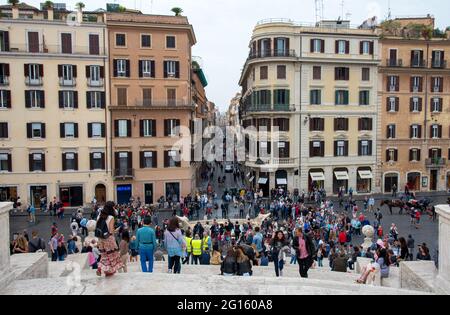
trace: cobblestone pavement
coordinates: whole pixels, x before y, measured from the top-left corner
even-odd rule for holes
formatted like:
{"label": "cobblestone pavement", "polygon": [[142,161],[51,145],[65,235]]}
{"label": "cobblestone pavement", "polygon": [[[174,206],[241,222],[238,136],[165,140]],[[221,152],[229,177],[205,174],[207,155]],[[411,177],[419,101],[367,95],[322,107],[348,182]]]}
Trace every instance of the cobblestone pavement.
{"label": "cobblestone pavement", "polygon": [[[438,240],[438,226],[437,222],[432,222],[427,216],[423,216],[420,229],[410,226],[409,215],[399,215],[398,211],[394,211],[394,215],[390,215],[387,206],[381,208],[383,213],[383,218],[382,222],[383,228],[386,234],[392,222],[397,225],[400,235],[406,238],[410,233],[418,244],[425,242],[430,247],[433,256],[437,248]],[[10,233],[19,232],[26,230],[30,233],[35,230],[46,240],[50,234],[50,227],[53,222],[57,223],[61,232],[65,235],[70,235],[70,215],[68,215],[62,220],[52,217],[47,214],[38,215],[36,224],[29,223],[25,215],[20,216],[16,214],[10,217]],[[225,174],[219,170],[215,171],[215,176],[212,182],[219,198],[219,206],[221,203],[220,197],[222,196],[224,189],[229,189],[235,187],[243,187],[239,178],[238,183],[234,182],[233,174]],[[434,204],[446,204],[448,195],[441,193],[439,194],[429,194]],[[171,211],[158,212],[159,222],[166,218],[170,217],[172,213]],[[237,217],[239,211],[230,205],[229,217],[232,219]],[[220,187],[217,183],[217,177],[226,175],[226,183]],[[353,244],[361,244],[363,241],[363,237],[353,237]],[[213,212],[213,217],[221,218],[221,214],[220,206],[218,211]],[[207,181],[202,183],[200,190],[206,190],[208,183]],[[373,216],[367,212],[368,219],[373,221]],[[200,219],[204,217],[204,212],[199,212]],[[358,204],[362,207],[362,200]],[[378,200],[383,196],[377,196]],[[375,204],[379,206],[379,201]]]}

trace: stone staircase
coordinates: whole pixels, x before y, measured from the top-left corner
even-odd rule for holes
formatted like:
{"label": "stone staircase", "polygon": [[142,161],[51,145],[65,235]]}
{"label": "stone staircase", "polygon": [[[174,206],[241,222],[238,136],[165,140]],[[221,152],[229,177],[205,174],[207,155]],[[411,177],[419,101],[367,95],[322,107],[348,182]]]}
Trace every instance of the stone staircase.
{"label": "stone staircase", "polygon": [[253,277],[228,277],[220,276],[220,266],[206,265],[182,265],[182,275],[167,274],[167,261],[154,262],[154,273],[141,273],[140,262],[128,263],[128,273],[119,273],[110,278],[96,276],[95,271],[87,268],[87,255],[70,255],[66,262],[48,262],[48,278],[17,280],[4,289],[0,293],[17,294],[44,294],[64,295],[71,294],[75,295],[146,294],[156,295],[160,294],[207,295],[213,294],[220,295],[280,295],[291,294],[295,295],[314,294],[325,295],[329,294],[338,295],[381,295],[425,294],[420,291],[412,291],[385,287],[355,284],[359,275],[355,273],[340,273],[330,271],[328,267],[310,269],[308,279],[299,278],[298,265],[286,265],[283,271],[283,277],[276,278],[272,263],[267,267],[253,266]]}

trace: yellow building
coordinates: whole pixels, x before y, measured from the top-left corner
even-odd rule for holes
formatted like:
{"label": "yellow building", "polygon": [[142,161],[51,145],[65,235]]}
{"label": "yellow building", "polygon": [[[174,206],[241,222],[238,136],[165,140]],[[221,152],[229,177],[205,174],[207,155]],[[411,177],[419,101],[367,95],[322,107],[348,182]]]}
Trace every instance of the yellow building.
{"label": "yellow building", "polygon": [[106,26],[103,13],[77,11],[73,13],[63,10],[42,10],[23,4],[16,6],[0,6],[0,122],[1,126],[0,151],[1,167],[0,184],[0,200],[10,200],[20,196],[23,203],[29,202],[39,207],[41,197],[46,197],[49,203],[53,197],[59,198],[66,206],[83,206],[95,197],[100,202],[114,197],[108,188],[112,187],[108,171],[110,163],[107,153],[107,125],[105,109],[109,96],[105,93],[108,75]]}

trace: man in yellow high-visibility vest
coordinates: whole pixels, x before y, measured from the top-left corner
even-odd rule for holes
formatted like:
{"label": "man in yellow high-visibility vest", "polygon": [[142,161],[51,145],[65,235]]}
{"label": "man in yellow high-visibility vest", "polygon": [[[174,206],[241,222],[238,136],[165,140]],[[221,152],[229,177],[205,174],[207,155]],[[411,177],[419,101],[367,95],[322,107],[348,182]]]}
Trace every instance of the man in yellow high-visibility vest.
{"label": "man in yellow high-visibility vest", "polygon": [[191,239],[192,254],[193,256],[193,264],[198,265],[199,263],[202,252],[202,240],[201,240],[199,235],[197,233],[192,241]]}
{"label": "man in yellow high-visibility vest", "polygon": [[203,243],[203,252],[209,252],[211,240],[208,234],[208,232],[204,232],[202,243]]}
{"label": "man in yellow high-visibility vest", "polygon": [[192,250],[191,241],[193,240],[191,236],[191,232],[189,231],[187,231],[185,236],[186,246],[186,256],[183,261],[183,264],[188,264],[192,263]]}

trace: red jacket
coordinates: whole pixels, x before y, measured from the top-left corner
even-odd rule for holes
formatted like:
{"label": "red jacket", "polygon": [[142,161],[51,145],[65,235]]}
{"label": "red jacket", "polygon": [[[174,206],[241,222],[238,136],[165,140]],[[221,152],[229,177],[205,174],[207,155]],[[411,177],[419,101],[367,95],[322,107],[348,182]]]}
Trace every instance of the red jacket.
{"label": "red jacket", "polygon": [[346,243],[347,241],[347,234],[343,231],[339,233],[339,242],[342,243]]}

